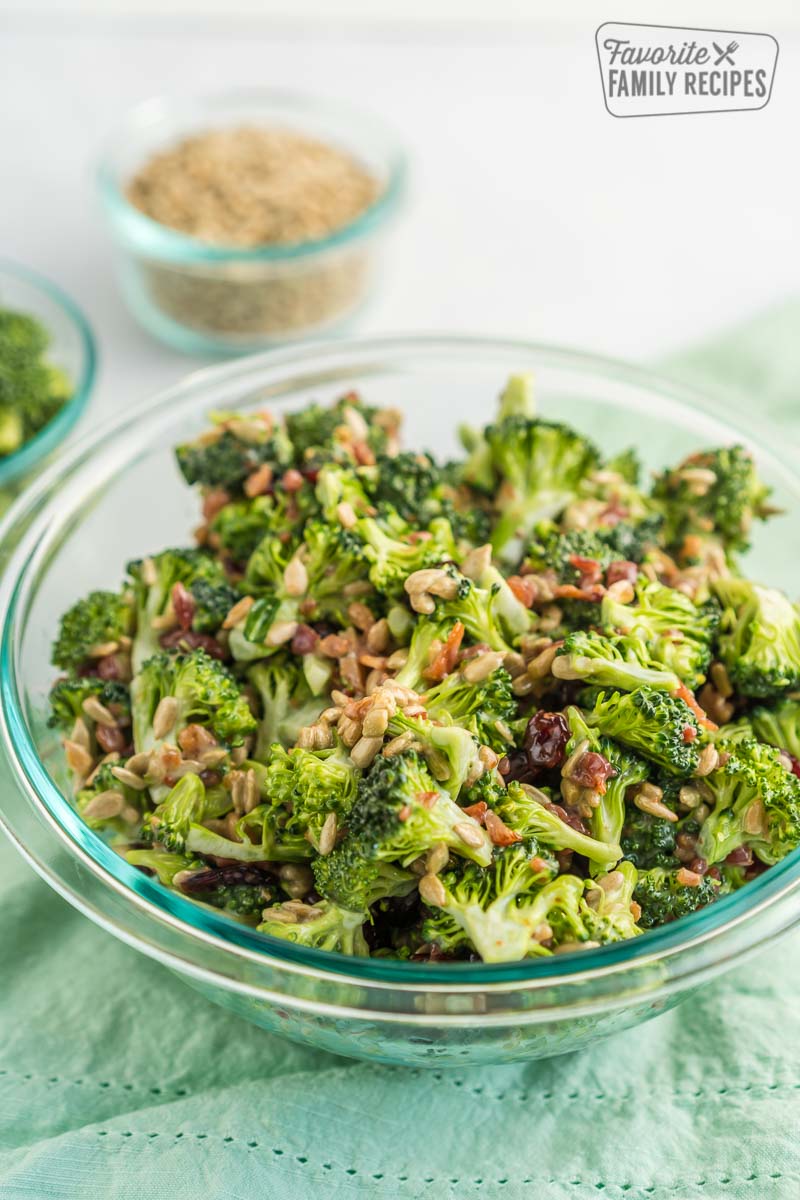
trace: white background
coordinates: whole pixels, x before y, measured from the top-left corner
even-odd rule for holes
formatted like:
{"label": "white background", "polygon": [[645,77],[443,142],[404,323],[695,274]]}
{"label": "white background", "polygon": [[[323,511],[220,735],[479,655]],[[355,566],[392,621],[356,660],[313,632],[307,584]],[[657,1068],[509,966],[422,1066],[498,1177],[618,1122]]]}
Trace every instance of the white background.
{"label": "white background", "polygon": [[[0,4],[0,252],[39,268],[72,292],[92,321],[100,342],[102,368],[95,403],[105,411],[131,406],[200,364],[153,343],[129,318],[117,295],[92,183],[98,147],[128,106],[156,92],[189,93],[242,85],[288,86],[355,101],[384,116],[397,130],[411,155],[412,193],[391,245],[383,290],[361,320],[360,330],[450,329],[529,336],[641,359],[693,342],[800,290],[797,118],[800,111],[800,32],[786,3],[670,4],[536,5],[515,0],[414,0],[388,5],[359,1],[197,0]],[[599,22],[628,19],[771,31],[781,42],[773,100],[762,112],[617,120],[604,109],[594,39]]]}

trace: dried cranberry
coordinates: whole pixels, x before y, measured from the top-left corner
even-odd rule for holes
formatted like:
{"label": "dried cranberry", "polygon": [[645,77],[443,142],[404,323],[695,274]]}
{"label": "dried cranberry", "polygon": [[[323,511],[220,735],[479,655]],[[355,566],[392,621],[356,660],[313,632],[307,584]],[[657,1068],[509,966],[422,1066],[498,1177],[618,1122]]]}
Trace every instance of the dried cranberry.
{"label": "dried cranberry", "polygon": [[591,751],[586,751],[571,770],[570,779],[579,786],[588,788],[601,794],[605,793],[608,779],[616,775],[616,771],[609,761],[601,754]]}
{"label": "dried cranberry", "polygon": [[319,636],[317,632],[307,624],[300,624],[291,642],[291,652],[296,655],[304,655],[313,653],[319,640]]}
{"label": "dried cranberry", "polygon": [[124,674],[118,658],[116,654],[111,654],[97,660],[96,675],[103,680],[121,680]]}
{"label": "dried cranberry", "polygon": [[636,563],[628,560],[618,560],[609,564],[605,572],[606,582],[609,587],[615,583],[624,581],[635,584],[638,576],[638,567]]}
{"label": "dried cranberry", "polygon": [[177,629],[161,636],[160,645],[165,649],[175,649],[186,651],[197,649],[204,649],[211,657],[221,660],[225,659],[225,652],[219,643],[211,635]]}
{"label": "dried cranberry", "polygon": [[564,760],[566,746],[570,736],[568,724],[563,714],[559,712],[553,713],[539,711],[532,716],[527,725],[523,744],[530,770],[535,772],[560,766]]}
{"label": "dried cranberry", "polygon": [[741,846],[734,850],[726,857],[725,862],[730,865],[739,866],[745,866],[750,867],[753,863],[753,854],[749,847]]}
{"label": "dried cranberry", "polygon": [[172,602],[180,628],[184,631],[190,631],[196,610],[195,600],[182,582],[178,581],[173,586],[171,594]]}
{"label": "dried cranberry", "polygon": [[498,765],[506,783],[513,782],[526,782],[533,778],[527,754],[524,750],[516,749],[509,752]]}
{"label": "dried cranberry", "polygon": [[568,812],[565,808],[558,804],[548,803],[545,807],[570,827],[583,834],[588,834],[589,830],[580,817],[575,813]]}
{"label": "dried cranberry", "polygon": [[796,776],[800,777],[800,761],[794,756],[786,751],[782,751],[790,761],[791,765],[791,772]]}
{"label": "dried cranberry", "polygon": [[201,892],[216,889],[217,887],[243,884],[264,886],[275,881],[264,869],[248,864],[236,864],[207,869],[194,874],[181,883],[181,890],[188,892]]}

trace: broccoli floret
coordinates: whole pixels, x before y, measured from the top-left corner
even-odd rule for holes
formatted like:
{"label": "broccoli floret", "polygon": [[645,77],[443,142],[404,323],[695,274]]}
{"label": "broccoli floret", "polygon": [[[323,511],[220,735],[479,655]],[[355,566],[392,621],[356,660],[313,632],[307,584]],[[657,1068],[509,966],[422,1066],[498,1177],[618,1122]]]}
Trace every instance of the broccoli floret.
{"label": "broccoli floret", "polygon": [[316,720],[325,703],[312,694],[308,686],[299,660],[283,652],[253,665],[247,672],[247,679],[256,690],[261,702],[261,712],[253,758],[265,762],[274,743],[279,743],[286,747],[295,745],[300,729]]}
{"label": "broccoli floret", "polygon": [[311,404],[286,416],[286,426],[297,463],[313,461],[322,456],[325,461],[360,462],[355,452],[356,445],[366,445],[373,455],[384,454],[389,447],[389,433],[396,430],[400,420],[396,414],[366,405],[356,393],[351,392],[341,397],[329,406]]}
{"label": "broccoli floret", "polygon": [[341,850],[349,839],[359,845],[365,858],[400,862],[404,867],[442,841],[455,853],[486,866],[492,859],[492,844],[484,829],[447,795],[438,788],[423,759],[413,751],[388,758],[378,757],[359,783],[356,801],[350,812],[347,837]]}
{"label": "broccoli floret", "polygon": [[171,853],[182,854],[187,850],[187,836],[192,825],[198,825],[208,817],[206,787],[197,775],[190,774],[182,777],[153,812],[146,814],[143,827],[143,838],[159,844]]}
{"label": "broccoli floret", "polygon": [[287,751],[277,743],[271,748],[263,781],[263,789],[276,813],[280,829],[291,837],[303,838],[318,851],[320,831],[330,813],[334,813],[341,828],[354,801],[361,772],[354,765],[347,752],[340,746],[319,750],[296,748]]}
{"label": "broccoli floret", "polygon": [[640,580],[634,601],[624,605],[607,593],[601,604],[601,622],[606,633],[635,638],[642,642],[650,659],[673,672],[692,690],[704,682],[711,656],[711,649],[720,621],[719,606],[712,600],[698,606],[683,593],[654,581]]}
{"label": "broccoli floret", "polygon": [[390,457],[380,456],[376,463],[377,473],[374,483],[368,485],[369,495],[376,505],[388,505],[398,513],[402,519],[416,525],[425,525],[427,521],[440,514],[440,503],[437,494],[441,486],[442,472],[429,454],[408,451]]}
{"label": "broccoli floret", "polygon": [[347,838],[341,846],[328,855],[317,857],[312,864],[316,887],[321,895],[351,910],[366,912],[374,905],[385,899],[408,896],[418,884],[418,877],[389,862],[374,858],[365,858],[360,844],[357,839]]}
{"label": "broccoli floret", "polygon": [[285,492],[275,496],[263,495],[250,499],[239,499],[226,504],[214,515],[209,524],[209,532],[214,543],[236,563],[245,564],[268,532],[275,536],[281,533],[294,537],[296,522],[288,517]]}
{"label": "broccoli floret", "polygon": [[676,692],[682,683],[677,674],[651,658],[646,645],[636,636],[608,636],[589,630],[576,630],[569,633],[558,650],[552,666],[552,672],[558,679],[583,680],[601,686],[632,690],[645,686],[667,692]]}
{"label": "broccoli floret", "polygon": [[342,512],[352,513],[354,517],[375,516],[375,509],[366,490],[367,483],[363,472],[359,473],[355,469],[328,463],[322,466],[319,472],[315,489],[315,498],[324,520],[331,523],[340,523]]}
{"label": "broccoli floret", "polygon": [[530,785],[511,782],[506,790],[497,790],[491,806],[509,828],[524,839],[535,838],[539,843],[555,852],[568,849],[585,857],[591,862],[607,868],[617,863],[623,855],[618,843],[601,841],[572,827],[562,820],[546,793]]}
{"label": "broccoli floret", "polygon": [[593,810],[590,822],[591,833],[599,842],[619,844],[626,815],[626,793],[629,788],[646,781],[651,769],[645,761],[610,739],[601,735],[587,724],[580,710],[573,707],[566,711],[572,735],[565,751],[568,760],[580,751],[601,755],[613,767],[614,773],[600,788],[593,789],[598,797],[597,805]]}
{"label": "broccoli floret", "polygon": [[191,582],[189,588],[194,604],[194,611],[191,627],[195,632],[214,634],[219,631],[229,611],[241,598],[241,593],[228,582],[214,582],[206,578],[197,578]]}
{"label": "broccoli floret", "polygon": [[439,725],[421,716],[410,717],[401,709],[389,720],[388,737],[393,738],[405,733],[411,733],[436,781],[455,799],[468,778],[475,778],[483,771],[476,739],[469,730],[458,725]]}
{"label": "broccoli floret", "polygon": [[49,339],[44,326],[31,315],[0,309],[0,456],[11,454],[41,430],[56,414],[71,396],[72,388],[64,372],[48,363],[44,357]]}
{"label": "broccoli floret", "polygon": [[503,667],[498,667],[487,676],[475,683],[468,682],[461,672],[451,672],[438,685],[425,692],[424,703],[429,717],[444,724],[457,724],[468,730],[480,743],[504,754],[513,738],[507,724],[516,716],[517,702],[511,687],[511,677]]}
{"label": "broccoli floret", "polygon": [[403,667],[398,672],[396,678],[398,683],[415,690],[422,690],[426,685],[427,674],[433,658],[435,658],[440,646],[446,643],[456,623],[454,620],[441,620],[437,617],[420,616],[412,628],[407,660]]}
{"label": "broccoli floret", "polygon": [[282,430],[260,414],[239,417],[234,414],[220,414],[216,429],[210,434],[204,434],[196,441],[178,446],[175,450],[178,466],[186,482],[192,485],[198,484],[211,489],[221,489],[232,495],[241,494],[243,484],[259,467],[268,464],[277,475],[291,462],[291,448]]}
{"label": "broccoli floret", "polygon": [[[139,752],[152,749],[167,738],[174,745],[181,730],[190,723],[205,725],[217,739],[230,746],[240,746],[246,737],[256,729],[256,721],[232,674],[220,663],[200,649],[187,654],[173,656],[163,653],[154,656],[145,663],[131,685],[132,711],[135,749]],[[158,737],[152,725],[159,705],[169,697],[174,698],[174,720],[167,732]]]}
{"label": "broccoli floret", "polygon": [[[305,620],[328,620],[342,626],[350,624],[348,609],[350,602],[346,589],[353,583],[364,583],[369,565],[363,545],[355,534],[343,528],[314,521],[307,524],[304,531],[303,547],[299,555],[304,565],[308,579],[306,600],[315,604],[313,610],[304,611]],[[358,597],[363,602],[370,597],[362,595]]]}
{"label": "broccoli floret", "polygon": [[642,687],[629,693],[615,692],[601,692],[597,694],[591,711],[585,714],[587,723],[605,736],[628,746],[645,758],[660,765],[671,775],[688,776],[693,774],[698,764],[700,752],[698,741],[701,732],[695,715],[682,699],[648,687]]}
{"label": "broccoli floret", "polygon": [[603,944],[636,937],[641,931],[631,908],[638,877],[636,867],[630,862],[623,862],[609,874],[601,875],[587,885],[581,905],[581,918],[590,938]]}
{"label": "broccoli floret", "polygon": [[144,848],[137,847],[133,849],[126,849],[121,853],[128,863],[144,871],[155,875],[162,886],[173,887],[176,874],[182,871],[202,871],[205,864],[197,858],[156,847]]}
{"label": "broccoli floret", "polygon": [[58,680],[49,693],[51,713],[47,725],[69,732],[79,717],[91,725],[94,720],[83,707],[86,700],[93,698],[108,711],[118,724],[128,725],[130,716],[130,698],[127,685],[116,681],[103,680],[96,676],[86,676],[77,678],[67,678]]}
{"label": "broccoli floret", "polygon": [[721,756],[721,765],[704,779],[704,785],[714,797],[714,808],[701,827],[697,853],[711,864],[723,861],[734,850],[747,845],[762,862],[773,866],[800,844],[800,780],[782,764],[780,751],[751,739],[720,740],[716,744]]}
{"label": "broccoli floret", "polygon": [[76,603],[61,617],[59,635],[52,648],[52,663],[65,670],[78,670],[97,655],[98,651],[119,644],[120,639],[129,637],[133,631],[134,610],[130,595],[126,592],[94,591]]}
{"label": "broccoli floret", "polygon": [[634,900],[642,908],[638,923],[642,929],[649,929],[675,920],[694,912],[717,898],[719,886],[710,876],[702,876],[696,886],[683,884],[678,880],[677,871],[657,867],[639,873],[634,893]]}
{"label": "broccoli floret", "polygon": [[364,554],[369,564],[368,575],[371,582],[378,591],[390,597],[397,598],[404,596],[404,585],[408,576],[419,570],[439,565],[452,559],[456,555],[457,550],[449,522],[443,518],[434,518],[426,531],[430,536],[422,538],[417,536],[419,531],[407,525],[392,510],[386,510],[380,518],[364,517],[358,520],[354,531],[364,544]]}
{"label": "broccoli floret", "polygon": [[663,818],[654,816],[631,806],[626,813],[621,838],[621,844],[624,857],[630,861],[641,871],[657,867],[676,867],[680,865],[675,856],[676,840],[676,823]]}
{"label": "broccoli floret", "polygon": [[318,902],[301,916],[291,906],[283,905],[266,910],[265,919],[258,926],[258,931],[305,947],[354,956],[366,956],[370,953],[362,929],[366,917],[364,913],[351,912],[329,901],[324,900]]}
{"label": "broccoli floret", "polygon": [[599,454],[592,444],[567,426],[517,415],[511,415],[484,431],[497,486],[495,505],[497,516],[492,536],[493,552],[508,564],[518,562],[537,522],[556,518],[576,495],[579,484],[599,463]]}
{"label": "broccoli floret", "polygon": [[745,696],[757,698],[776,698],[783,692],[800,688],[800,612],[780,590],[763,587],[742,578],[714,579],[713,590],[722,606],[718,653],[736,690]]}
{"label": "broccoli floret", "polygon": [[[457,584],[456,597],[438,602],[436,606],[436,619],[447,619],[461,622],[474,642],[488,646],[490,649],[507,653],[511,651],[515,632],[510,630],[505,618],[507,596],[499,587],[482,588],[450,566],[448,570]],[[527,616],[527,628],[531,624]]]}
{"label": "broccoli floret", "polygon": [[[520,842],[498,851],[491,866],[487,869],[471,864],[448,871],[438,877],[442,889],[441,902],[427,893],[424,897],[429,905],[436,905],[437,912],[425,921],[422,932],[425,939],[452,950],[466,944],[474,948],[485,962],[516,961],[541,948],[536,935],[552,936],[546,924],[548,907],[535,900],[531,904],[519,903],[522,897],[528,899],[530,893],[541,892],[542,885],[550,882],[551,874],[543,860],[536,858],[536,843]],[[574,890],[578,897],[583,889],[579,882],[579,887],[561,886],[565,895]]]}
{"label": "broccoli floret", "polygon": [[[136,608],[136,630],[132,653],[132,662],[134,673],[138,672],[146,659],[159,652],[161,635],[177,624],[174,606],[174,589],[179,583],[188,591],[201,581],[218,588],[228,589],[228,581],[220,564],[208,552],[195,548],[171,548],[151,557],[129,562],[127,570],[132,581]],[[210,615],[202,609],[199,623],[206,626]],[[214,596],[209,592],[208,599],[214,603]]]}
{"label": "broccoli floret", "polygon": [[800,702],[787,697],[777,702],[773,707],[759,706],[752,710],[749,715],[750,726],[757,740],[787,752],[800,761]]}
{"label": "broccoli floret", "polygon": [[680,549],[687,535],[714,536],[728,552],[745,551],[748,547],[753,518],[764,519],[774,511],[767,503],[771,491],[759,478],[752,457],[743,446],[733,446],[692,455],[677,467],[658,476],[653,487],[653,496],[665,513],[664,540],[668,547]]}

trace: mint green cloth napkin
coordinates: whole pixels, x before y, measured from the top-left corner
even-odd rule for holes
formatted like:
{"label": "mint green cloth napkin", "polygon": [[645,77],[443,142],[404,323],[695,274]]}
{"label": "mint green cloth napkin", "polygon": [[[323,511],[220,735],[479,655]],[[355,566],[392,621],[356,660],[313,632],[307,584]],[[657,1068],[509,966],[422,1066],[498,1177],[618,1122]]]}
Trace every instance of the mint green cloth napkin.
{"label": "mint green cloth napkin", "polygon": [[[580,1053],[526,1065],[434,1072],[358,1064],[280,1040],[209,1004],[162,968],[93,926],[48,889],[5,843],[0,848],[0,1199],[11,1200],[324,1200],[500,1197],[506,1200],[795,1200],[800,1194],[800,935],[793,935],[659,1018]],[[674,370],[690,378],[739,385],[744,401],[787,416],[800,375],[800,307],[787,307],[708,347],[673,360]]]}

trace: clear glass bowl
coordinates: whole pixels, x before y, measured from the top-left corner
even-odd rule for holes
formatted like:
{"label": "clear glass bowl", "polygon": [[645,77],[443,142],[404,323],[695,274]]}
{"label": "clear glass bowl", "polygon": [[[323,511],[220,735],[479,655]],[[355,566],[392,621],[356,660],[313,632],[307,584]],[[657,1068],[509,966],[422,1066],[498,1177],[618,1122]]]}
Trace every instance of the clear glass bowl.
{"label": "clear glass bowl", "polygon": [[[99,167],[100,197],[114,241],[117,272],[122,293],[135,318],[152,334],[177,348],[195,354],[240,354],[339,329],[363,306],[376,278],[382,235],[404,192],[405,157],[385,127],[367,113],[327,100],[268,90],[246,90],[197,99],[153,99],[135,108],[112,137]],[[241,125],[283,128],[309,135],[344,149],[373,174],[382,189],[374,203],[355,220],[324,239],[282,246],[268,245],[245,250],[211,245],[155,222],[129,203],[124,193],[127,182],[151,155],[193,133]]]}
{"label": "clear glass bowl", "polygon": [[[400,407],[406,414],[407,442],[446,455],[456,450],[455,422],[484,422],[508,373],[534,368],[541,413],[576,423],[609,452],[635,442],[648,468],[671,462],[699,446],[740,439],[751,445],[780,505],[793,514],[800,511],[800,480],[791,446],[766,447],[762,436],[709,409],[694,394],[631,366],[525,343],[401,336],[325,345],[266,355],[195,374],[144,409],[82,440],[22,497],[0,532],[0,552],[10,560],[0,587],[0,609],[5,615],[0,651],[1,747],[11,779],[0,800],[3,824],[19,848],[48,882],[89,917],[139,950],[163,962],[208,997],[268,1029],[350,1056],[417,1065],[465,1064],[541,1057],[568,1051],[660,1012],[712,976],[789,930],[800,916],[800,855],[794,854],[744,889],[681,921],[618,945],[514,964],[421,964],[343,957],[291,947],[166,891],[123,861],[81,821],[67,800],[60,746],[46,726],[50,644],[59,614],[75,594],[119,580],[128,559],[186,539],[197,518],[197,497],[181,482],[169,448],[203,428],[208,409],[293,408],[313,397],[324,401],[354,387],[374,403]],[[792,516],[758,530],[748,570],[793,592],[797,575]]]}
{"label": "clear glass bowl", "polygon": [[0,513],[4,511],[12,499],[24,486],[26,480],[67,436],[83,412],[93,386],[96,363],[96,351],[93,335],[86,319],[73,301],[53,283],[29,269],[8,261],[0,260],[0,308],[28,314],[38,319],[47,330],[50,338],[47,359],[66,373],[74,389],[72,397],[46,426],[14,453],[0,458]]}

